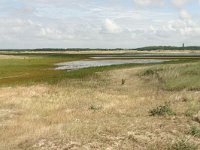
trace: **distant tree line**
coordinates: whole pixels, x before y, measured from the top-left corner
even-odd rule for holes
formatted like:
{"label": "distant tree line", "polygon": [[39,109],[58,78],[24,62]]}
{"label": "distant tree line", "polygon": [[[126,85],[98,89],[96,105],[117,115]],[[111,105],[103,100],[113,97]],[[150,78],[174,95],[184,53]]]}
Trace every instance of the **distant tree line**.
{"label": "distant tree line", "polygon": [[200,50],[200,46],[191,46],[183,47],[169,46],[151,46],[147,47],[138,48],[135,50],[139,50],[143,51],[144,49],[144,51],[159,50]]}
{"label": "distant tree line", "polygon": [[193,46],[183,47],[167,46],[147,46],[149,47],[145,47],[133,49],[128,49],[118,48],[112,49],[96,48],[95,49],[89,48],[65,48],[67,49],[63,48],[47,48],[31,49],[0,49],[0,51],[17,51],[15,50],[20,51],[92,51],[97,50],[108,51],[125,50],[134,50],[143,51],[160,50],[200,50],[200,46]]}

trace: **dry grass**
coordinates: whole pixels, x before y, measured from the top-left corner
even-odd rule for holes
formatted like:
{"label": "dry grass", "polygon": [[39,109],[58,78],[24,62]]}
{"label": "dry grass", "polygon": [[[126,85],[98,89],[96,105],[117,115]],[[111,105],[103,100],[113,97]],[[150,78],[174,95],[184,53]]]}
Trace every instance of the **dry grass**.
{"label": "dry grass", "polygon": [[[190,142],[196,144],[200,144],[200,139],[196,137],[192,137],[188,132],[192,126],[199,126],[197,122],[193,121],[192,117],[187,117],[185,114],[192,104],[199,104],[200,96],[200,91],[165,91],[158,89],[156,85],[148,84],[137,75],[148,67],[142,67],[140,68],[123,69],[101,73],[101,79],[91,78],[82,80],[76,79],[72,79],[64,81],[56,85],[38,85],[27,87],[8,87],[0,88],[0,149],[4,150],[7,149],[26,149],[30,150],[35,149],[51,150],[58,149],[132,149],[140,150],[151,149],[166,149],[173,143],[181,138],[186,139]],[[170,102],[172,109],[176,112],[176,116],[162,116],[158,117],[149,116],[148,112],[153,108],[162,105],[167,102]],[[126,79],[125,85],[121,85],[122,79]]]}
{"label": "dry grass", "polygon": [[27,59],[29,57],[25,56],[27,57],[23,56],[16,56],[12,55],[14,56],[10,55],[0,55],[0,59]]}

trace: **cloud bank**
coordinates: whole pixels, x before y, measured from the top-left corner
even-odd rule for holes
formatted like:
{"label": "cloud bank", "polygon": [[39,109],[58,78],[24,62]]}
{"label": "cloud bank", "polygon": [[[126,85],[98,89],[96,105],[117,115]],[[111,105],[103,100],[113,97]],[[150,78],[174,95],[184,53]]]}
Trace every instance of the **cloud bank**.
{"label": "cloud bank", "polygon": [[80,1],[76,0],[9,0],[0,0],[0,48],[41,48],[46,47],[67,48],[74,47],[107,48],[133,48],[152,45],[174,45],[178,46],[184,43],[187,45],[198,45],[200,36],[200,9],[199,11],[200,1],[188,0],[122,0],[114,0],[100,1],[84,0]]}

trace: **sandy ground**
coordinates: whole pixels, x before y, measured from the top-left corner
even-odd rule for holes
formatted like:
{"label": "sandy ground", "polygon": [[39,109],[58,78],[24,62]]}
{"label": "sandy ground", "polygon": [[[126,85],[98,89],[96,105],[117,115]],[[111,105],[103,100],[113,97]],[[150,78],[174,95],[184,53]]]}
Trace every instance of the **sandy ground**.
{"label": "sandy ground", "polygon": [[[78,149],[82,150],[97,149],[119,150],[126,149],[142,150],[153,149],[166,149],[172,143],[178,140],[183,139],[196,144],[200,144],[200,139],[192,136],[187,133],[191,126],[200,124],[184,114],[190,104],[196,105],[200,98],[200,92],[194,91],[167,92],[158,89],[156,85],[145,83],[142,79],[138,77],[138,73],[145,68],[133,68],[131,69],[123,69],[102,73],[98,73],[101,78],[93,78],[82,80],[69,80],[63,81],[57,85],[38,85],[27,87],[21,86],[0,88],[0,149],[5,150],[19,149],[34,150],[58,150]],[[171,102],[173,110],[178,114],[175,116],[166,116],[156,117],[149,116],[149,110],[166,102]],[[125,84],[121,85],[122,79],[125,79]],[[183,100],[190,99],[187,101]]]}

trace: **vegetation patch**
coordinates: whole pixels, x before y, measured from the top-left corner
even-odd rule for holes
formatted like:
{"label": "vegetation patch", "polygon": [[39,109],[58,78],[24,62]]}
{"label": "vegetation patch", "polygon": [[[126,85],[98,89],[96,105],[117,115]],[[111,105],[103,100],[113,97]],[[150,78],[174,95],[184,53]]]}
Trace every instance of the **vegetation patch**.
{"label": "vegetation patch", "polygon": [[193,115],[193,120],[199,123],[200,123],[200,110],[197,114]]}
{"label": "vegetation patch", "polygon": [[195,100],[191,101],[188,105],[188,108],[185,112],[185,116],[189,117],[193,117],[193,119],[196,118],[198,118],[199,114],[198,116],[198,112],[200,111],[200,105],[199,101],[193,101]]}
{"label": "vegetation patch", "polygon": [[142,76],[151,76],[155,74],[156,72],[156,71],[152,69],[148,69],[141,73]]}
{"label": "vegetation patch", "polygon": [[122,79],[121,84],[124,85],[126,81],[126,79]]}
{"label": "vegetation patch", "polygon": [[[198,111],[196,110],[196,108],[190,108],[186,110],[186,112],[185,112],[185,116],[187,116],[187,117],[193,117],[194,118],[196,117],[196,114]],[[196,120],[194,119],[194,120]],[[195,116],[195,117],[194,117]]]}
{"label": "vegetation patch", "polygon": [[101,107],[103,106],[97,105],[92,105],[88,108],[90,109],[88,110],[97,111],[103,108]]}
{"label": "vegetation patch", "polygon": [[199,137],[200,139],[200,128],[199,128],[195,126],[191,127],[191,128],[189,132],[189,134],[195,137]]}
{"label": "vegetation patch", "polygon": [[152,109],[152,110],[149,111],[150,116],[160,116],[171,115],[175,115],[175,112],[171,111],[173,110],[171,109],[169,104],[164,104],[166,105],[162,105]]}
{"label": "vegetation patch", "polygon": [[167,150],[198,150],[198,145],[196,145],[193,143],[189,143],[188,141],[182,140],[181,141],[177,141],[179,142],[173,143],[173,144],[169,146]]}
{"label": "vegetation patch", "polygon": [[157,84],[161,89],[168,91],[180,91],[185,89],[189,91],[199,91],[200,89],[200,77],[199,79],[200,73],[200,62],[196,62],[192,61],[185,64],[173,64],[157,65],[156,67],[154,66],[149,69],[145,70],[146,71],[141,72],[139,76],[145,79],[149,79],[145,81],[150,81]]}

